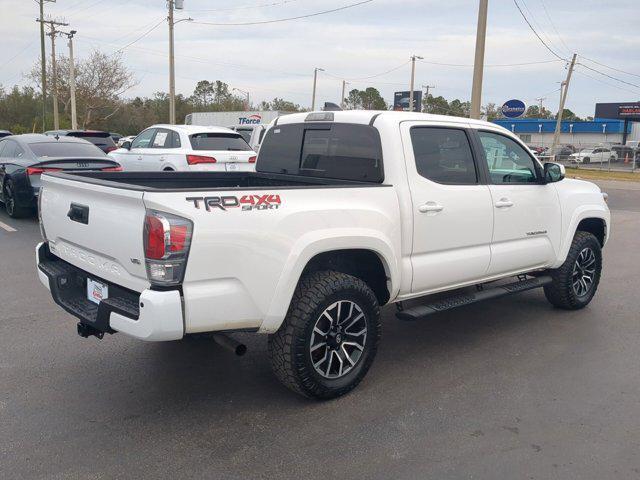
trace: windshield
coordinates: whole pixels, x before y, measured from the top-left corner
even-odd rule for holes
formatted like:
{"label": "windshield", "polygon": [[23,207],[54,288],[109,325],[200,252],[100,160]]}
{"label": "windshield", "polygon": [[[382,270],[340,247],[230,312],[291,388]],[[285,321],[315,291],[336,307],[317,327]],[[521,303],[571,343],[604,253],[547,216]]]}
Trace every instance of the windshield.
{"label": "windshield", "polygon": [[189,137],[191,145],[194,150],[234,151],[250,151],[251,149],[245,140],[238,134],[216,133],[206,132],[204,133],[194,134]]}
{"label": "windshield", "polygon": [[71,142],[41,142],[37,143],[32,143],[28,145],[37,158],[53,157],[51,158],[64,157],[106,157],[106,154],[101,150],[92,144]]}

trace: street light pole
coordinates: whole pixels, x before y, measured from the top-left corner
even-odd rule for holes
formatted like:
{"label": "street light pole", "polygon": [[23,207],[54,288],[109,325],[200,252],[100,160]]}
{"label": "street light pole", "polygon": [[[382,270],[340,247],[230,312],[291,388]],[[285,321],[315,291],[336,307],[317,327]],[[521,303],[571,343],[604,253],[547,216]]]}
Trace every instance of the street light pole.
{"label": "street light pole", "polygon": [[414,96],[415,74],[415,67],[416,59],[423,59],[423,57],[414,55],[411,57],[412,65],[410,85],[410,89],[409,106],[411,112],[415,111],[414,100]]}
{"label": "street light pole", "polygon": [[175,73],[174,50],[174,0],[168,0],[168,6],[169,10],[168,14],[169,34],[169,70],[170,68],[169,77],[169,123],[173,125],[176,119],[175,106]]}
{"label": "street light pole", "polygon": [[316,67],[314,70],[313,88],[312,101],[311,110],[314,111],[315,109],[316,98],[317,80],[317,76],[319,71],[325,71],[324,69]]}
{"label": "street light pole", "polygon": [[487,20],[488,12],[488,0],[480,0],[478,18],[477,33],[474,66],[470,118],[480,119],[481,113],[481,103],[483,75]]}
{"label": "street light pole", "polygon": [[340,105],[343,110],[345,108],[345,104],[346,86],[348,82],[345,81],[347,80],[343,80],[342,85],[342,92]]}

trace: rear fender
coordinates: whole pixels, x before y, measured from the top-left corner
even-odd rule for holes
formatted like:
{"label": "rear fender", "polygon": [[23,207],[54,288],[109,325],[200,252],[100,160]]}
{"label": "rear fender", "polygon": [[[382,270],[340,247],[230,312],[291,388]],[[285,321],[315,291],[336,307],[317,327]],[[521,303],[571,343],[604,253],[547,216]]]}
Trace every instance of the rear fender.
{"label": "rear fender", "polygon": [[309,261],[319,254],[334,251],[355,249],[370,250],[380,257],[385,269],[387,277],[387,283],[391,300],[398,295],[400,280],[399,260],[396,258],[391,240],[380,236],[380,231],[357,229],[341,229],[328,231],[323,230],[311,232],[299,239],[292,250],[286,262],[269,308],[260,328],[260,333],[272,333],[278,330],[286,315],[292,298],[301,276]]}

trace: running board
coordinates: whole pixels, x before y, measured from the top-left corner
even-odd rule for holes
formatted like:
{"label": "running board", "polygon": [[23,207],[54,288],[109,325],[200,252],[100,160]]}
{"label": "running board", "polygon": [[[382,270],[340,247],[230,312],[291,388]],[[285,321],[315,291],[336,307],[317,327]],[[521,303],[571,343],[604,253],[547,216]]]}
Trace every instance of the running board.
{"label": "running board", "polygon": [[481,289],[473,293],[463,294],[447,298],[428,304],[420,305],[403,310],[396,313],[397,318],[404,321],[412,321],[417,320],[432,314],[441,312],[468,305],[489,299],[493,299],[525,291],[542,287],[552,282],[551,276],[540,276],[532,278],[494,287]]}

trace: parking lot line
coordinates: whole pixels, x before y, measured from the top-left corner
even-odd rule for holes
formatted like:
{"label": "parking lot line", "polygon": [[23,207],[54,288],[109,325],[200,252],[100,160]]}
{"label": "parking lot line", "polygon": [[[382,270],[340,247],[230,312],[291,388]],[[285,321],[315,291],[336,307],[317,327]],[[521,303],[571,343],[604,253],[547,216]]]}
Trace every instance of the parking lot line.
{"label": "parking lot line", "polygon": [[14,228],[0,221],[0,227],[8,232],[15,232],[18,231]]}

